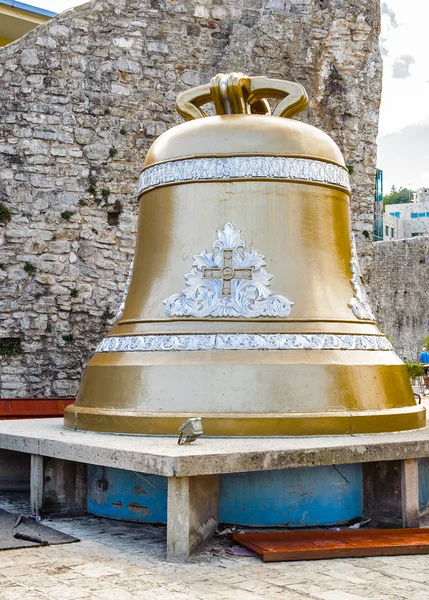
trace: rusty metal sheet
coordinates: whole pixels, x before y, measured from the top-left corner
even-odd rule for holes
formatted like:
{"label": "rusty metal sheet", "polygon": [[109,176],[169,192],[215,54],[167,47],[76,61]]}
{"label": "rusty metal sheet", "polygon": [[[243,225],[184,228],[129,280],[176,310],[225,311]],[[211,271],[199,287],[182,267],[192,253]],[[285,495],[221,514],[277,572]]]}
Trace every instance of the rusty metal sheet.
{"label": "rusty metal sheet", "polygon": [[12,398],[0,399],[0,420],[13,419],[40,418],[44,418],[59,417],[63,416],[65,407],[74,403],[75,398],[66,398],[52,397],[50,398]]}
{"label": "rusty metal sheet", "polygon": [[407,528],[403,529],[376,529],[328,531],[327,530],[265,533],[233,534],[234,541],[258,553],[265,562],[354,557],[399,555],[404,554],[429,554],[429,529],[418,529]]}

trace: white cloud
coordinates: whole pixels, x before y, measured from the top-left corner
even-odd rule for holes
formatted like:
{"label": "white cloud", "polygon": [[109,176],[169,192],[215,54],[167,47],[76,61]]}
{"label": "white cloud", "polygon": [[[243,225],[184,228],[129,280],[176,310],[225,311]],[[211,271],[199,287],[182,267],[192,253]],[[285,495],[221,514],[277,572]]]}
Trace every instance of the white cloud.
{"label": "white cloud", "polygon": [[382,46],[384,50],[383,62],[384,66],[382,102],[380,112],[380,136],[399,130],[408,125],[429,117],[429,108],[428,97],[429,63],[427,59],[427,24],[429,17],[429,3],[419,0],[388,0],[383,3],[382,16]]}
{"label": "white cloud", "polygon": [[416,188],[429,184],[428,160],[429,108],[429,62],[427,58],[427,25],[429,18],[429,3],[424,0],[386,0],[382,6],[382,26],[381,43],[384,67],[382,100],[380,110],[378,157],[378,166],[383,169],[385,188],[386,192],[392,185]]}
{"label": "white cloud", "polygon": [[404,79],[410,77],[411,73],[410,72],[410,66],[415,63],[414,57],[408,54],[398,56],[393,64],[392,73],[393,78],[400,79]]}

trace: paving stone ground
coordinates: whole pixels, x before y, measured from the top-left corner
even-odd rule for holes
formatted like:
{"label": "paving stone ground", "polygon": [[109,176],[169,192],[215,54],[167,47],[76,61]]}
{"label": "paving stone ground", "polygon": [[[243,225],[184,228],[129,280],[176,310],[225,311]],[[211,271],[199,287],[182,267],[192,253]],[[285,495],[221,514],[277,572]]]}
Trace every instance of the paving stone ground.
{"label": "paving stone ground", "polygon": [[[305,599],[332,600],[429,600],[429,555],[308,561],[285,563],[264,563],[258,558],[238,557],[227,554],[231,543],[223,538],[215,538],[194,558],[187,563],[166,562],[165,527],[119,522],[87,516],[80,518],[44,519],[45,524],[79,537],[82,542],[64,545],[4,551],[0,552],[0,600],[138,600],[301,600]],[[28,513],[27,501],[12,500],[10,496],[0,496],[0,507],[10,511]]]}

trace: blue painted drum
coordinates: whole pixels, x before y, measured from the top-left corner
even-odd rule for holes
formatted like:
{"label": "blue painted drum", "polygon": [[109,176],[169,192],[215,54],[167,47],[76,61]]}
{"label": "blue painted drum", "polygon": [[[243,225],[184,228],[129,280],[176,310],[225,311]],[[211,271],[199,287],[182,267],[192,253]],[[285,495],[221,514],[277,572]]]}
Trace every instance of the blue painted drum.
{"label": "blue painted drum", "polygon": [[[220,476],[220,523],[256,526],[277,526],[298,527],[340,524],[362,515],[362,469],[360,464],[303,468],[250,473],[225,474]],[[122,520],[152,523],[165,523],[167,519],[167,478],[109,468],[88,466],[88,512],[93,515]]]}
{"label": "blue painted drum", "polygon": [[361,464],[353,464],[278,470],[261,472],[225,474],[220,479],[220,518],[221,522],[260,527],[265,526],[300,527],[337,525],[363,515],[362,470]]}
{"label": "blue painted drum", "polygon": [[119,520],[153,523],[167,523],[167,478],[160,476],[134,473],[133,471],[127,471],[114,468],[88,465],[88,500],[87,509],[89,514]]}
{"label": "blue painted drum", "polygon": [[429,458],[420,458],[418,461],[419,490],[419,510],[422,511],[428,507],[429,503]]}

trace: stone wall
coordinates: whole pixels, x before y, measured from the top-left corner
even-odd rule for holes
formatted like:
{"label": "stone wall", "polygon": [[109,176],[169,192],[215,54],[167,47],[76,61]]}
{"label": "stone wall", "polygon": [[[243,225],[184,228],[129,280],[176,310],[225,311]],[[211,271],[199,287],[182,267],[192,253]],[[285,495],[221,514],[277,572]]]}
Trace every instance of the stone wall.
{"label": "stone wall", "polygon": [[380,242],[373,244],[373,258],[371,280],[371,304],[376,314],[380,328],[389,335],[397,353],[403,360],[412,361],[416,360],[421,350],[421,341],[429,332],[429,237],[419,237],[417,238]]}
{"label": "stone wall", "polygon": [[371,232],[376,139],[381,80],[381,63],[378,45],[379,0],[115,0],[96,0],[63,14],[0,51],[0,102],[2,112],[0,138],[0,200],[11,212],[11,221],[0,224],[0,352],[10,355],[1,363],[1,396],[75,395],[84,364],[110,325],[120,301],[134,247],[137,205],[135,199],[136,183],[144,155],[153,139],[179,120],[173,109],[177,92],[206,81],[217,72],[235,70],[298,81],[307,88],[311,104],[302,119],[324,129],[338,142],[352,171],[354,225],[365,257],[368,253],[367,232]]}

